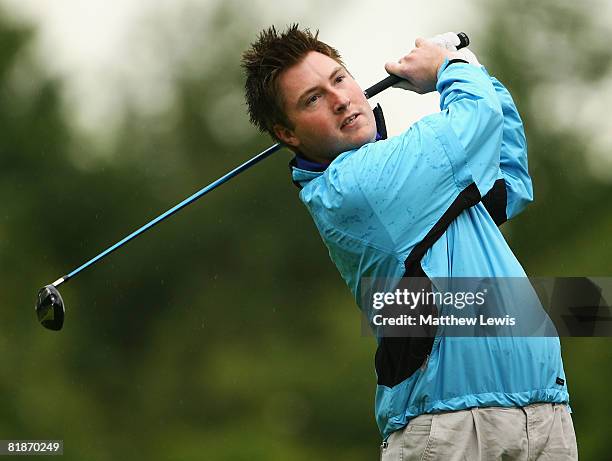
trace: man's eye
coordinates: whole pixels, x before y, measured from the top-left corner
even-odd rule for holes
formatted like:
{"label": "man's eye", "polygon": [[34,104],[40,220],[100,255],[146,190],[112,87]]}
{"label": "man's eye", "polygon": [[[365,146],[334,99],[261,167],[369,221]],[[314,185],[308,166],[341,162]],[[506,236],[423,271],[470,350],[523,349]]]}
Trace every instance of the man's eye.
{"label": "man's eye", "polygon": [[320,96],[316,94],[311,96],[307,99],[307,105],[309,105],[314,104],[318,99],[319,97]]}
{"label": "man's eye", "polygon": [[338,75],[336,78],[336,83],[339,83],[343,81],[346,77],[345,75]]}

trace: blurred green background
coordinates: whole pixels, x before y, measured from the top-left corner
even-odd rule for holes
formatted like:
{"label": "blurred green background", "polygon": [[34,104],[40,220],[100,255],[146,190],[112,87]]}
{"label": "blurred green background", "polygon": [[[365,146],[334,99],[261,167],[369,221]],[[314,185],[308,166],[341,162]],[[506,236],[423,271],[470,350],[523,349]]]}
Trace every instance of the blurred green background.
{"label": "blurred green background", "polygon": [[[361,336],[359,314],[288,177],[288,152],[279,153],[122,249],[61,289],[68,310],[63,332],[48,332],[37,324],[33,309],[37,289],[73,269],[134,229],[272,143],[249,126],[243,101],[239,57],[260,28],[273,21],[281,27],[288,23],[321,24],[321,37],[327,39],[326,28],[353,40],[375,42],[385,23],[351,24],[341,20],[345,8],[369,8],[365,2],[350,7],[311,2],[283,20],[240,2],[191,4],[181,14],[138,23],[139,50],[164,70],[164,91],[144,93],[148,109],[119,80],[111,90],[116,102],[115,115],[95,129],[83,129],[67,95],[67,76],[49,70],[53,56],[40,57],[39,23],[18,17],[7,3],[0,11],[0,295],[2,318],[0,334],[0,439],[64,439],[66,460],[157,459],[190,460],[377,460],[379,437],[373,415],[374,386],[374,340]],[[503,230],[530,276],[612,275],[612,165],[609,106],[612,89],[612,30],[600,21],[609,8],[601,2],[538,1],[471,2],[468,31],[482,63],[511,90],[526,125],[536,202]],[[608,338],[563,338],[563,352],[581,460],[609,460],[612,363],[612,344]],[[415,30],[411,36],[465,29],[439,8],[440,27]],[[381,4],[388,16],[400,3]],[[368,64],[388,57],[362,56]],[[385,97],[405,98],[398,90]]]}

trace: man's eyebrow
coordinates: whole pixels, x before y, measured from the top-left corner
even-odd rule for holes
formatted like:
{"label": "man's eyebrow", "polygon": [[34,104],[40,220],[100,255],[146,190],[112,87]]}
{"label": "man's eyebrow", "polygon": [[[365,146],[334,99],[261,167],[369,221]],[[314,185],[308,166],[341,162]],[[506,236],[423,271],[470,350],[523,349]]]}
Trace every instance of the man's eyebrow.
{"label": "man's eyebrow", "polygon": [[[319,88],[319,85],[311,87],[303,92],[302,93],[298,99],[298,105],[302,103],[304,98],[309,94]],[[331,74],[330,73],[329,80],[335,79],[334,78],[338,72],[345,70],[346,69],[342,66],[339,66],[335,67]]]}

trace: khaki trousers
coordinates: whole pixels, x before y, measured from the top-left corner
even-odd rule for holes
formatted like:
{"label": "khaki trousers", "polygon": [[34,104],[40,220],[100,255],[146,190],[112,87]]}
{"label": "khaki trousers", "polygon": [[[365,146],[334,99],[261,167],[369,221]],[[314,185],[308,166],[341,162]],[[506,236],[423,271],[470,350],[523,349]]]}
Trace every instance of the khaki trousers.
{"label": "khaki trousers", "polygon": [[549,461],[574,461],[578,459],[576,440],[571,416],[565,404],[538,403],[522,407],[491,407],[422,415],[412,419],[406,427],[393,433],[381,447],[381,461],[426,461],[430,460],[461,461],[517,460],[524,461],[544,460]]}

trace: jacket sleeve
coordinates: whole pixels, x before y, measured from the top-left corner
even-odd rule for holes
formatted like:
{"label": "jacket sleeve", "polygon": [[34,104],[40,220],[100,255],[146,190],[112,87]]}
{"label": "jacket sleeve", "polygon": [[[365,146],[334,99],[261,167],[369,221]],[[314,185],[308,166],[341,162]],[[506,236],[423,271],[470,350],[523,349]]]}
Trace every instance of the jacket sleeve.
{"label": "jacket sleeve", "polygon": [[500,169],[497,180],[492,190],[483,197],[483,203],[498,225],[519,214],[533,199],[533,191],[532,182],[528,170],[528,163],[526,139],[522,121],[510,93],[496,78],[490,77],[501,105],[504,117],[502,142],[500,154]]}
{"label": "jacket sleeve", "polygon": [[486,195],[492,188],[499,175],[500,161],[500,152],[502,143],[503,115],[502,107],[493,84],[484,68],[478,67],[465,63],[451,64],[441,72],[438,77],[437,89],[440,94],[440,117],[444,118],[463,148],[462,154],[465,158],[473,180],[482,196]]}

